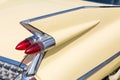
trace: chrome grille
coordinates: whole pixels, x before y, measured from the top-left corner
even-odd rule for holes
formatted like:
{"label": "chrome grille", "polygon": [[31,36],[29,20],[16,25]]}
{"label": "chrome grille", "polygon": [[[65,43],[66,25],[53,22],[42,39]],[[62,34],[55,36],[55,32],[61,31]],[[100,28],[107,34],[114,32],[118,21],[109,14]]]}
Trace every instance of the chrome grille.
{"label": "chrome grille", "polygon": [[[0,80],[13,80],[20,74],[24,71],[27,66],[24,64],[22,64],[21,63],[10,59],[3,57],[0,56]],[[19,67],[20,64],[22,65],[20,66]]]}

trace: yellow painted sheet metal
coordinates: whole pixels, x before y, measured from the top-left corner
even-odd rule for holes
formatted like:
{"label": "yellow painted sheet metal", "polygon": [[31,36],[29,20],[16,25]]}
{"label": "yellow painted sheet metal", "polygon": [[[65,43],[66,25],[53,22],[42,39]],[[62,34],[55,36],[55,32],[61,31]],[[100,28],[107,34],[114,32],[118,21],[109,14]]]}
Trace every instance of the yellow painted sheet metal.
{"label": "yellow painted sheet metal", "polygon": [[[69,45],[64,45],[66,44],[61,45],[60,47],[55,48],[48,52],[39,70],[38,75],[40,76],[41,80],[74,80],[78,78],[98,65],[102,62],[103,62],[110,57],[116,53],[120,50],[120,39],[119,35],[120,33],[120,29],[118,25],[119,25],[120,21],[117,21],[102,27],[101,26],[97,27],[86,34],[80,38],[74,41],[75,42],[70,42]],[[98,80],[104,77],[104,75],[109,72],[111,68],[109,70],[107,69],[106,68],[96,74],[96,76],[93,76],[90,80],[95,79],[93,80]],[[112,64],[108,66],[112,67],[120,62],[120,56],[119,58],[115,60],[118,61]],[[105,71],[106,71],[106,73],[104,73]],[[97,77],[98,74],[99,77]],[[108,72],[107,71],[106,70],[108,70]],[[58,49],[59,48],[59,51]]]}
{"label": "yellow painted sheet metal", "polygon": [[[31,23],[31,24],[37,28],[50,34],[59,42],[60,39],[64,39],[62,44],[59,46],[54,48],[48,52],[47,53],[46,57],[44,60],[38,73],[41,79],[46,80],[50,79],[48,80],[74,80],[78,78],[98,65],[103,62],[110,57],[116,53],[120,50],[120,45],[119,39],[120,41],[119,33],[120,35],[120,30],[119,26],[120,20],[119,21],[120,15],[119,17],[120,12],[119,8],[110,8],[108,9],[92,9],[82,10],[71,13],[70,13],[67,15],[67,19],[66,17],[64,14],[50,18],[45,19]],[[88,21],[98,19],[100,20],[100,23],[95,27],[91,30],[86,33],[87,34],[82,35],[79,39],[75,38],[69,41],[65,42],[67,38],[63,33],[56,34],[55,32],[63,30],[63,31],[67,31],[65,30],[66,28],[65,27],[69,28],[72,27],[67,25],[72,24],[72,20],[73,20],[73,24],[75,25],[74,21],[74,18],[76,19],[75,17],[71,17],[69,14],[73,14],[74,13],[76,16],[77,12],[79,12],[79,17],[77,14],[77,18],[79,20],[75,20],[75,21],[79,21],[78,23],[81,25],[86,23],[86,25]],[[102,74],[100,74],[104,72],[106,68],[102,69],[98,74],[94,74],[100,76],[98,77],[94,76],[87,79],[93,80],[91,79],[98,80],[102,78],[108,73],[110,72],[110,68],[106,73]],[[117,62],[113,63],[113,66],[111,66],[112,64],[106,67],[114,68],[112,67],[114,66],[120,62],[119,59],[116,59]],[[60,21],[62,23],[63,20],[63,25],[60,25]],[[72,28],[71,31],[71,32],[75,33]],[[64,19],[60,19],[60,17],[64,17]],[[77,25],[73,27],[77,27],[78,29]],[[58,29],[56,29],[56,25]],[[71,21],[69,24],[70,19]],[[68,17],[68,21],[65,20],[67,20]],[[73,36],[74,35],[70,36],[73,37]],[[58,27],[57,25],[58,22]],[[53,30],[52,32],[50,31]]]}
{"label": "yellow painted sheet metal", "polygon": [[[24,56],[24,52],[17,51],[14,49],[15,47],[20,41],[29,36],[33,34],[30,33],[19,24],[20,21],[31,18],[42,15],[55,12],[61,10],[68,9],[72,7],[78,6],[79,4],[80,3],[70,1],[69,4],[65,5],[68,1],[54,1],[56,0],[38,1],[40,0],[32,1],[32,0],[28,2],[29,1],[25,1],[21,0],[20,1],[14,0],[8,1],[10,0],[1,0],[0,3],[0,21],[1,21],[0,25],[1,27],[0,31],[1,41],[0,39],[1,43],[0,48],[1,53],[0,54],[1,56],[5,56],[9,58],[12,58],[16,60],[21,61],[21,60]],[[18,55],[19,55],[19,57],[15,57]],[[74,2],[74,6],[73,4]],[[57,7],[54,7],[55,6]]]}
{"label": "yellow painted sheet metal", "polygon": [[[120,9],[118,8],[108,8],[106,9],[89,9],[81,10],[53,17],[30,23],[31,24],[35,27],[50,34],[55,38],[57,43],[63,43],[60,45],[55,47],[49,51],[47,53],[36,76],[39,78],[37,79],[46,80],[74,80],[78,78],[96,66],[110,57],[116,53],[120,50],[120,26],[119,28],[120,22],[120,18],[119,13],[120,15]],[[46,1],[41,1],[16,5],[17,4],[11,5],[9,1],[10,7],[6,6],[3,5],[3,3],[7,5],[7,2],[1,1],[0,8],[1,8],[0,13],[0,22],[1,20],[0,27],[1,25],[0,34],[1,39],[0,42],[0,51],[1,51],[0,55],[20,61],[24,56],[23,52],[16,51],[14,48],[18,42],[30,35],[32,34],[30,33],[19,24],[20,21],[30,18],[38,16],[63,10],[75,7],[82,5],[97,5],[99,4],[75,0],[74,2],[72,1],[66,0],[62,1],[48,0]],[[116,59],[116,60],[106,67],[98,72],[98,73],[89,78],[88,80],[98,80],[108,73],[111,72],[108,68],[112,69],[114,65],[118,64],[118,62],[120,62],[120,57]],[[75,29],[80,27],[83,31],[87,29],[88,28],[90,28],[99,22],[100,20],[100,23],[83,35],[82,35],[75,37],[77,31],[79,35],[79,30]],[[71,34],[72,36],[69,37],[66,34]],[[65,34],[65,35],[62,33],[67,33]],[[106,70],[106,73],[102,73],[105,72]],[[73,30],[74,28],[75,32]],[[82,32],[81,29],[80,32]],[[65,31],[67,30],[68,32]],[[66,42],[63,41],[65,40]]]}
{"label": "yellow painted sheet metal", "polygon": [[[110,23],[115,20],[119,19],[119,8],[100,8],[102,9],[98,8],[91,8],[93,9],[87,8],[89,9],[82,9],[74,11],[73,11],[66,13],[57,15],[50,17],[45,18],[35,21],[31,22],[30,24],[36,28],[54,37],[56,42],[56,45],[58,45],[78,35],[82,35],[79,33],[82,33],[91,28],[97,26],[97,24],[102,26],[103,25],[109,24]],[[115,13],[111,13],[111,11],[113,12]],[[109,16],[109,20],[108,18]],[[98,24],[99,23],[101,24]]]}
{"label": "yellow painted sheet metal", "polygon": [[[38,16],[43,15],[50,13],[51,13],[63,10],[78,6],[81,4],[79,3],[83,4],[87,2],[76,0],[75,2],[67,0],[61,1],[52,0],[40,1],[38,0],[34,1],[30,0],[29,2],[27,1],[19,0],[21,1],[11,0],[12,1],[6,0],[1,0],[0,3],[0,19],[1,23],[0,24],[1,28],[0,30],[1,38],[0,42],[1,41],[0,49],[1,51],[0,55],[2,56],[6,56],[6,57],[15,59],[16,60],[21,61],[21,60],[24,56],[24,52],[17,51],[14,49],[16,45],[17,44],[22,40],[27,37],[33,34],[30,33],[19,24],[20,21],[31,18]],[[98,5],[95,3],[91,3],[90,5],[95,4],[93,5]],[[14,56],[15,54],[19,55],[19,57]]]}

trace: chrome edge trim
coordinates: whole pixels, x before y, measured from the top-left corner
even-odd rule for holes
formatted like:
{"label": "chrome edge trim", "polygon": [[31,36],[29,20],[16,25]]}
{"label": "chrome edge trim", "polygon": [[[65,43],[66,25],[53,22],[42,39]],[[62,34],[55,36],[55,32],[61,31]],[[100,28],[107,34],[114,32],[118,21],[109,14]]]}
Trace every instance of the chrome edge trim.
{"label": "chrome edge trim", "polygon": [[27,24],[29,23],[37,20],[46,18],[54,16],[61,14],[67,13],[73,11],[80,10],[80,9],[93,8],[120,8],[120,6],[116,5],[108,5],[106,6],[81,6],[77,7],[64,10],[52,13],[40,16],[29,19],[21,21],[20,23]]}
{"label": "chrome edge trim", "polygon": [[120,51],[118,52],[114,55],[105,61],[94,68],[79,78],[76,80],[85,80],[93,74],[105,66],[112,61],[119,56],[120,56]]}
{"label": "chrome edge trim", "polygon": [[43,59],[45,55],[45,52],[43,51],[39,53],[38,53],[35,58],[34,58],[32,62],[28,68],[28,70],[27,70],[25,75],[27,76],[31,76],[35,75],[38,70]]}
{"label": "chrome edge trim", "polygon": [[5,57],[1,56],[0,57],[0,61],[6,62],[13,65],[19,66],[21,64],[20,68],[21,67],[22,68],[26,68],[28,66],[26,65],[22,63],[22,64],[19,62]]}

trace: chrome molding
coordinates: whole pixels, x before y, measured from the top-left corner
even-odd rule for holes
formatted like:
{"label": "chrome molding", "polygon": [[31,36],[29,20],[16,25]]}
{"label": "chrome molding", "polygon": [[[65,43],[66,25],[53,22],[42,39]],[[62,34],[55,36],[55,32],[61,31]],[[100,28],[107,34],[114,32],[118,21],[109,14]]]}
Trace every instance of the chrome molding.
{"label": "chrome molding", "polygon": [[36,78],[34,76],[38,70],[41,63],[45,55],[45,52],[43,50],[42,52],[37,54],[34,58],[30,65],[28,67],[26,71],[25,71],[21,74],[16,77],[15,80],[36,80]]}
{"label": "chrome molding", "polygon": [[43,50],[42,52],[38,53],[35,58],[34,58],[32,62],[28,68],[28,70],[26,72],[26,76],[31,76],[35,75],[38,70],[39,67],[45,54]]}
{"label": "chrome molding", "polygon": [[120,52],[117,53],[102,63],[91,70],[76,80],[85,80],[96,72],[108,64],[116,58],[120,56]]}
{"label": "chrome molding", "polygon": [[[6,62],[6,63],[12,64],[16,66],[26,69],[27,65],[22,63],[22,64],[19,62],[11,59],[8,59],[9,58],[3,57],[3,56],[0,56],[0,61]],[[21,64],[21,65],[20,64]],[[19,66],[20,65],[20,66]]]}
{"label": "chrome molding", "polygon": [[70,12],[82,9],[95,8],[120,8],[120,6],[118,5],[108,5],[106,6],[81,6],[69,9],[57,12],[48,14],[41,16],[40,16],[33,18],[21,21],[20,24],[23,24],[21,25],[26,24],[27,24],[34,21],[46,18],[58,15]]}

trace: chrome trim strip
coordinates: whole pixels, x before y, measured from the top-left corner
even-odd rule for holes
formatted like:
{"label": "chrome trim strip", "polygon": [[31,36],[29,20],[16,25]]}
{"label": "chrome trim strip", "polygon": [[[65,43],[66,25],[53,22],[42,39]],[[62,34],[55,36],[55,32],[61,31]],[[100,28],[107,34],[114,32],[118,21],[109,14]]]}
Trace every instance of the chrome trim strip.
{"label": "chrome trim strip", "polygon": [[44,32],[40,30],[39,30],[33,26],[28,23],[33,22],[34,22],[34,21],[46,18],[50,17],[55,16],[66,13],[79,10],[81,9],[94,8],[120,8],[120,6],[114,6],[116,5],[112,6],[114,5],[110,5],[106,6],[81,6],[77,7],[64,10],[52,13],[40,16],[29,19],[24,20],[19,23],[29,31],[34,34],[36,34],[33,32],[37,32],[41,34],[42,34],[46,33]]}
{"label": "chrome trim strip", "polygon": [[119,56],[120,56],[120,51],[105,61],[94,68],[79,78],[76,80],[85,80],[93,74],[105,66],[112,61]]}
{"label": "chrome trim strip", "polygon": [[35,57],[32,62],[29,66],[27,71],[26,72],[26,76],[31,76],[35,75],[38,70],[43,59],[45,55],[45,52],[43,51],[39,53],[38,53]]}
{"label": "chrome trim strip", "polygon": [[69,9],[61,11],[60,11],[53,13],[48,14],[41,16],[40,16],[33,18],[21,21],[20,23],[26,24],[37,20],[46,18],[54,16],[61,14],[67,13],[73,11],[79,10],[80,9],[93,8],[120,8],[120,6],[114,6],[116,5],[112,6],[114,5],[110,5],[106,6],[81,6]]}
{"label": "chrome trim strip", "polygon": [[[0,56],[0,61],[6,62],[10,64],[12,64],[18,66],[19,66],[19,64],[21,68],[26,68],[28,66],[22,63],[22,64],[20,62],[10,59]],[[21,65],[20,65],[20,64],[21,64]]]}

